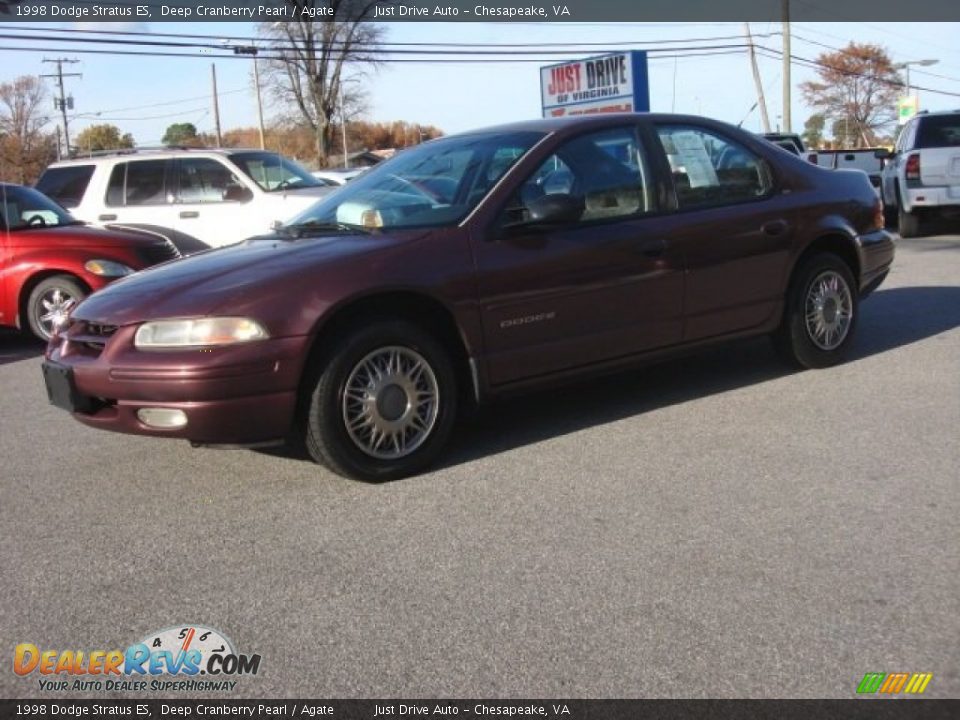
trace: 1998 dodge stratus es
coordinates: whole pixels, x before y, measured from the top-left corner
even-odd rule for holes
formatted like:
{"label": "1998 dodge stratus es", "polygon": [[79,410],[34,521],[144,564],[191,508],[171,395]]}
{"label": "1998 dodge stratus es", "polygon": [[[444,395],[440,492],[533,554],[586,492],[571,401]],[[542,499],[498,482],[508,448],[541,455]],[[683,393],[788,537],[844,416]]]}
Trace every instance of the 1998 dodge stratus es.
{"label": "1998 dodge stratus es", "polygon": [[883,229],[883,210],[865,173],[823,170],[727,124],[691,116],[620,114],[530,121],[440,139],[408,149],[366,173],[269,235],[168,263],[115,282],[78,305],[48,345],[43,372],[50,401],[89,426],[135,434],[186,439],[196,444],[258,444],[293,439],[304,443],[312,458],[340,474],[371,481],[401,477],[424,469],[435,460],[450,436],[458,406],[577,375],[611,369],[735,337],[771,334],[779,350],[794,364],[815,369],[839,362],[852,340],[860,301],[884,280],[894,257],[893,237]]}

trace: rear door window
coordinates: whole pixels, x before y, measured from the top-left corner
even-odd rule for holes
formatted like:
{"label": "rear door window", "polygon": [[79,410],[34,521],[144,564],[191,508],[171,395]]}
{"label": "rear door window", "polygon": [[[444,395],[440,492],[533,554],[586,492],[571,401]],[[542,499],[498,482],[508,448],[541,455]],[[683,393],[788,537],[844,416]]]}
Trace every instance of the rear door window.
{"label": "rear door window", "polygon": [[772,189],[772,175],[765,160],[740,144],[704,128],[689,126],[671,125],[658,127],[657,131],[671,170],[678,203],[681,209],[732,204],[764,198]]}
{"label": "rear door window", "polygon": [[166,178],[169,162],[165,160],[146,160],[120,163],[114,167],[109,180],[105,201],[108,206],[126,206],[159,205],[168,203]]}
{"label": "rear door window", "polygon": [[66,208],[73,208],[80,204],[94,171],[94,165],[74,165],[47,169],[37,183],[37,189]]}

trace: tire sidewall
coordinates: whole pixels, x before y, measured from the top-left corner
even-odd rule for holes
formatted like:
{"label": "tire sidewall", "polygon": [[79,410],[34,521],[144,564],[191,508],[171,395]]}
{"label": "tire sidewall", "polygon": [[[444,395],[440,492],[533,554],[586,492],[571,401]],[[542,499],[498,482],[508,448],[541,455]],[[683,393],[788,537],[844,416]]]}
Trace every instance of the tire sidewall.
{"label": "tire sidewall", "polygon": [[[457,384],[450,356],[442,345],[417,326],[403,321],[380,322],[346,336],[327,360],[311,390],[307,412],[307,433],[320,438],[323,451],[335,471],[370,482],[379,482],[411,475],[430,465],[443,449],[451,433],[457,409]],[[397,460],[383,460],[366,455],[351,439],[343,422],[342,405],[346,381],[357,363],[374,350],[388,346],[399,346],[411,349],[421,355],[431,367],[438,385],[439,408],[432,431],[422,445],[409,455]]]}
{"label": "tire sidewall", "polygon": [[[859,317],[859,294],[852,274],[848,266],[836,255],[824,253],[812,257],[803,263],[796,275],[796,281],[792,284],[788,308],[787,329],[789,336],[789,351],[795,361],[803,367],[812,368],[828,367],[841,362],[855,335]],[[852,318],[846,336],[839,346],[830,350],[825,350],[816,345],[811,338],[806,326],[805,309],[807,296],[817,276],[826,271],[838,272],[847,284],[852,304]]]}
{"label": "tire sidewall", "polygon": [[904,238],[910,238],[915,237],[920,234],[920,217],[918,211],[908,212],[903,205],[902,196],[899,187],[897,189],[897,225],[898,233]]}

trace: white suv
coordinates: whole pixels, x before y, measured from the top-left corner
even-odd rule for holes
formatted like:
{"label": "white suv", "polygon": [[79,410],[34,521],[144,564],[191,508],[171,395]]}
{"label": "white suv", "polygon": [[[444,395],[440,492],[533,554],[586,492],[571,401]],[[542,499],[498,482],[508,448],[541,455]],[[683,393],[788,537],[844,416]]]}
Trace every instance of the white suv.
{"label": "white suv", "polygon": [[79,219],[98,225],[112,227],[123,226],[158,232],[168,237],[185,253],[232,244],[254,235],[268,232],[276,221],[286,221],[335,189],[323,184],[294,162],[275,153],[258,150],[220,149],[164,149],[120,151],[56,163],[47,168],[37,183],[37,189],[60,203]]}
{"label": "white suv", "polygon": [[960,215],[960,111],[923,113],[914,116],[901,130],[893,152],[878,151],[878,156],[888,160],[881,174],[881,190],[884,206],[889,212],[897,211],[899,233],[904,237],[912,237],[921,234],[921,221],[931,214],[948,215]]}

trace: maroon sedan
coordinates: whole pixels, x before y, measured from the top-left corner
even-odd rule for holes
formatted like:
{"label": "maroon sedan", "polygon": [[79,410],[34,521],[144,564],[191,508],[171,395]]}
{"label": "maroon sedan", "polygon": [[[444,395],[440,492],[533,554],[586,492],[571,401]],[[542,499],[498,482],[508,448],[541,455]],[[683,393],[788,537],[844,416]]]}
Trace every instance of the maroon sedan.
{"label": "maroon sedan", "polygon": [[48,341],[56,327],[64,321],[72,308],[90,293],[104,287],[113,280],[180,255],[175,247],[164,238],[133,231],[113,231],[91,228],[73,218],[58,205],[38,191],[18,185],[0,184],[0,324],[29,330],[40,339]]}
{"label": "maroon sedan", "polygon": [[530,387],[628,365],[732,338],[771,333],[784,356],[804,367],[826,367],[840,360],[853,339],[860,301],[886,277],[895,251],[876,196],[864,174],[825,171],[731,126],[696,117],[650,114],[540,120],[447,137],[409,149],[366,173],[268,237],[199,255],[119,281],[75,308],[68,326],[50,342],[43,371],[51,401],[90,426],[123,432],[186,439],[196,444],[258,444],[293,438],[304,442],[312,458],[339,473],[368,480],[395,478],[421,470],[432,462],[447,442],[458,407]]}

